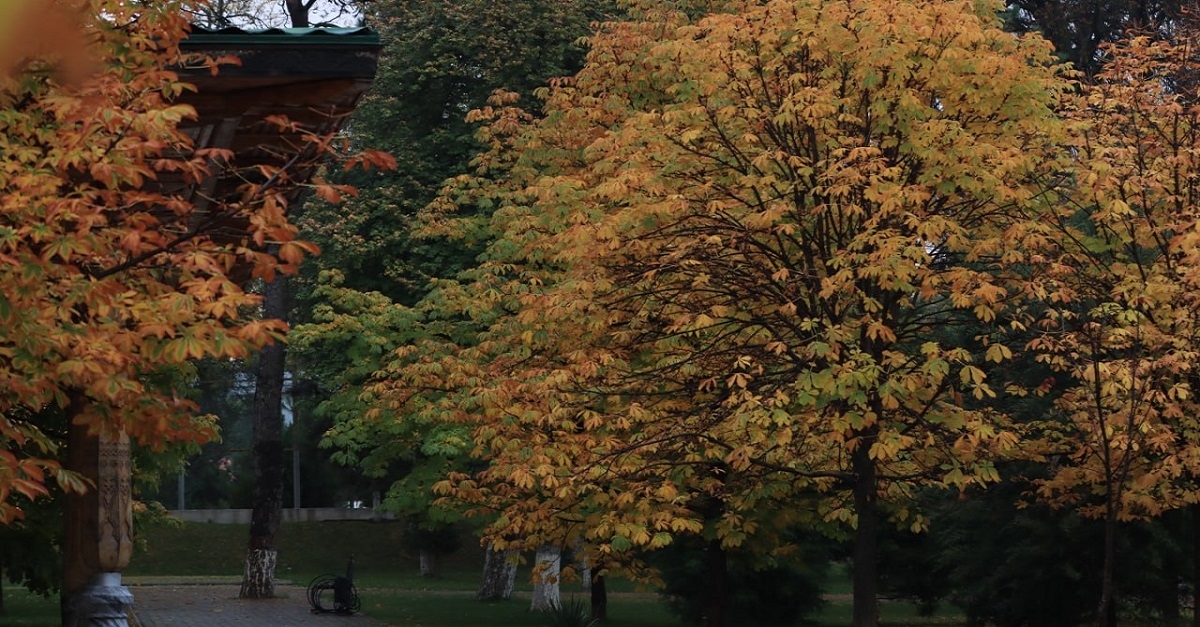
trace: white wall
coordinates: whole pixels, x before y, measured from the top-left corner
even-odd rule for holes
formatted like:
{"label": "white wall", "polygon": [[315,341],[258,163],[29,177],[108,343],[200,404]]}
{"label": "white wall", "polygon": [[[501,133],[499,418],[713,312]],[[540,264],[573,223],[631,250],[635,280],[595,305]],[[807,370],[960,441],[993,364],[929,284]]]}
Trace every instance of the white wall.
{"label": "white wall", "polygon": [[[346,520],[368,520],[393,519],[393,515],[385,513],[378,513],[370,508],[286,508],[281,510],[283,522],[312,522]],[[169,510],[170,515],[184,522],[230,524],[250,524],[252,509],[188,509],[186,510]]]}

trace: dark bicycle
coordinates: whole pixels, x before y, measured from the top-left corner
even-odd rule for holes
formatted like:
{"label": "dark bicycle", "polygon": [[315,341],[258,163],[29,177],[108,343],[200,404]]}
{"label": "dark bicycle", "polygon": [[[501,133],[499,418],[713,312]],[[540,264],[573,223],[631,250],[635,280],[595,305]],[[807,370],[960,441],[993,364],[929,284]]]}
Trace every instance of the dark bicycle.
{"label": "dark bicycle", "polygon": [[313,613],[325,613],[352,614],[360,610],[360,601],[353,580],[354,558],[351,557],[345,576],[328,574],[320,575],[313,579],[307,588],[307,596]]}

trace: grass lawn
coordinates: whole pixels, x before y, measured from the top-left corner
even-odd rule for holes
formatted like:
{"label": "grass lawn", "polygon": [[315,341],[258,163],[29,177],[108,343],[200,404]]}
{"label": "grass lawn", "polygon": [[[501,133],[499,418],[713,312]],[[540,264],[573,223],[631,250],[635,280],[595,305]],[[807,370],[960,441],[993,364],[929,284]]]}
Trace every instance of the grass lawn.
{"label": "grass lawn", "polygon": [[[352,555],[355,560],[355,580],[362,586],[408,587],[429,584],[418,575],[416,558],[405,551],[401,540],[402,527],[399,523],[359,521],[332,521],[327,522],[283,524],[277,538],[279,547],[278,578],[304,584],[317,575],[328,573],[343,574]],[[162,525],[139,529],[137,533],[138,546],[126,574],[130,576],[241,576],[249,530],[248,525],[188,523],[178,527]],[[460,568],[480,554],[466,546],[447,562],[447,583],[471,589],[472,582]]]}
{"label": "grass lawn", "polygon": [[[476,602],[470,594],[454,595],[432,591],[423,592],[369,589],[360,591],[364,613],[390,625],[412,627],[492,627],[498,625],[509,627],[545,627],[551,623],[546,615],[530,613],[528,609],[529,594],[517,594],[512,601],[490,603]],[[612,593],[610,597],[609,619],[606,625],[610,627],[693,627],[682,622],[653,594]],[[905,627],[961,626],[966,623],[960,614],[950,612],[930,618],[918,617],[914,607],[907,603],[886,603],[881,604],[881,622],[890,627]],[[815,625],[822,627],[843,627],[850,624],[850,604],[835,602],[814,617]],[[570,593],[565,593],[565,599],[570,598]]]}
{"label": "grass lawn", "polygon": [[58,598],[54,596],[48,599],[41,596],[33,594],[18,586],[12,585],[5,581],[4,594],[4,614],[0,616],[0,625],[15,627],[46,627],[60,624],[60,610]]}
{"label": "grass lawn", "polygon": [[[544,627],[549,625],[549,617],[544,614],[529,612],[529,594],[516,594],[510,601],[494,602],[475,601],[472,593],[453,594],[371,589],[359,592],[363,600],[362,612],[390,625],[410,627],[493,627],[500,625],[507,627]],[[605,624],[611,627],[684,627],[654,595],[617,593],[610,596],[609,621]],[[569,600],[570,596],[566,593],[563,601]]]}
{"label": "grass lawn", "polygon": [[[435,579],[420,578],[416,557],[403,550],[400,524],[358,521],[284,524],[279,535],[278,577],[303,586],[318,574],[343,573],[351,555],[355,556],[355,583],[362,601],[362,613],[389,625],[408,627],[550,627],[550,616],[529,612],[528,570],[518,575],[517,593],[510,602],[478,602],[473,597],[482,569],[482,551],[469,542],[441,564],[442,576]],[[137,530],[139,546],[125,575],[129,577],[204,577],[241,578],[248,526],[189,523],[180,527],[162,526]],[[690,627],[675,617],[654,593],[636,592],[633,584],[617,580],[610,583],[608,627]],[[0,626],[39,627],[58,625],[58,598],[44,599],[9,584],[5,590],[6,616],[0,616]],[[932,618],[917,618],[914,606],[902,603],[883,603],[880,610],[885,626],[921,627],[963,625],[963,617],[954,613]],[[850,623],[850,609],[844,573],[837,573],[837,581],[830,582],[831,603],[814,619],[821,627],[841,627]],[[576,598],[585,603],[588,596],[577,583],[563,583],[564,602]]]}

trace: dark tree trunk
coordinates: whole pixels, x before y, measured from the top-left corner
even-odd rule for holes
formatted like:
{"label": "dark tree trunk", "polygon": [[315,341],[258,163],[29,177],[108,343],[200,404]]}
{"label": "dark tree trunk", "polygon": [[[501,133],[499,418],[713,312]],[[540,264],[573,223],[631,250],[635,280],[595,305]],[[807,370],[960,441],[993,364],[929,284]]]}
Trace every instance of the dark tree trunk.
{"label": "dark tree trunk", "polygon": [[509,563],[507,553],[496,551],[490,544],[485,553],[485,561],[481,585],[476,597],[481,600],[509,600],[515,587],[515,579],[516,569],[515,564]]}
{"label": "dark tree trunk", "polygon": [[[255,468],[254,498],[244,576],[239,597],[254,599],[274,597],[274,573],[276,558],[275,538],[280,524],[284,483],[284,461],[282,437],[282,391],[284,375],[285,351],[283,343],[275,342],[262,349],[258,366],[254,400],[253,453]],[[265,286],[263,302],[263,318],[286,320],[287,303],[286,294],[286,280],[280,275]]]}
{"label": "dark tree trunk", "polygon": [[875,464],[869,454],[876,437],[876,429],[872,428],[860,434],[859,442],[852,454],[852,462],[855,475],[853,494],[858,523],[855,531],[853,547],[853,582],[852,627],[877,627],[879,623],[877,599],[878,579],[878,543],[880,524],[880,515],[877,502],[878,482]]}
{"label": "dark tree trunk", "polygon": [[1116,623],[1116,616],[1113,591],[1115,568],[1117,524],[1117,506],[1114,498],[1110,498],[1106,508],[1101,589],[1101,593],[1097,611],[1097,619],[1099,627],[1114,627]]}
{"label": "dark tree trunk", "polygon": [[[1164,581],[1168,583],[1155,595],[1155,606],[1161,614],[1163,624],[1174,627],[1182,627],[1186,624],[1183,619],[1181,603],[1181,586],[1185,583],[1186,557],[1178,560],[1168,560],[1164,565]],[[1172,536],[1182,539],[1186,538],[1186,530],[1182,528],[1182,523],[1186,523],[1186,512],[1170,512],[1163,521]]]}
{"label": "dark tree trunk", "polygon": [[1192,623],[1193,627],[1200,627],[1200,505],[1191,505],[1189,509],[1191,517],[1192,543],[1192,596],[1193,618]]}
{"label": "dark tree trunk", "polygon": [[590,584],[590,615],[593,620],[602,621],[607,621],[607,594],[605,576],[599,573],[599,569],[594,569],[591,575]]}
{"label": "dark tree trunk", "polygon": [[714,539],[708,543],[705,552],[705,567],[707,574],[707,593],[705,601],[705,627],[726,627],[730,625],[729,606],[728,557],[719,540]]}
{"label": "dark tree trunk", "polygon": [[288,13],[291,26],[299,28],[305,28],[310,26],[309,11],[311,7],[311,3],[304,0],[286,0],[285,4]]}

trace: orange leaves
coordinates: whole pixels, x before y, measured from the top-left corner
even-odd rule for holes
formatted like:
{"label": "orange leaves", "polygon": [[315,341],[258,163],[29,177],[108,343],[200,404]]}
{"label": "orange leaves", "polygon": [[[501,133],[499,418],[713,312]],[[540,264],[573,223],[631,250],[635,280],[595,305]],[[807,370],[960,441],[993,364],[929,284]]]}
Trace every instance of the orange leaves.
{"label": "orange leaves", "polygon": [[314,189],[317,197],[326,202],[333,204],[339,204],[342,200],[342,193],[347,190],[348,186],[317,185]]}
{"label": "orange leaves", "polygon": [[[276,114],[270,114],[263,117],[263,121],[277,128],[278,130],[287,132],[298,133],[305,130],[299,123],[290,119],[286,115]],[[274,175],[274,172],[268,173],[263,174],[269,177]]]}
{"label": "orange leaves", "polygon": [[78,492],[85,488],[84,482],[76,475],[62,469],[56,461],[40,457],[54,454],[53,446],[46,437],[28,423],[11,421],[6,416],[0,416],[0,441],[5,442],[5,449],[0,451],[0,524],[8,524],[23,517],[21,510],[10,502],[14,493],[31,500],[48,495],[48,478],[53,480],[65,490]]}
{"label": "orange leaves", "polygon": [[[1107,517],[1109,523],[1146,517],[1185,503],[1188,497],[1174,486],[1183,472],[1196,474],[1193,416],[1198,411],[1189,391],[1196,381],[1198,303],[1191,297],[1200,269],[1187,237],[1200,217],[1200,199],[1193,182],[1200,167],[1200,115],[1169,77],[1187,76],[1195,66],[1184,46],[1137,37],[1108,48],[1105,70],[1066,103],[1072,134],[1072,172],[1079,186],[1064,190],[1039,227],[1054,244],[1044,246],[1033,291],[1055,305],[1037,325],[1041,332],[1027,346],[1056,373],[1035,390],[1043,394],[1059,391],[1055,406],[1063,421],[1041,425],[1043,437],[1030,443],[1035,447],[1063,446],[1070,461],[1039,485],[1039,494],[1053,504],[1071,504],[1087,491],[1102,493],[1102,506],[1084,509],[1084,514]],[[1195,33],[1179,32],[1181,44],[1195,37]]]}
{"label": "orange leaves", "polygon": [[369,172],[371,169],[386,170],[395,170],[397,166],[396,158],[388,153],[378,150],[368,149],[360,152],[346,159],[344,163],[344,169],[349,170],[359,168]]}
{"label": "orange leaves", "polygon": [[163,359],[169,363],[184,363],[192,359],[199,359],[208,355],[210,350],[204,340],[192,334],[187,334],[180,337],[177,337],[166,342],[162,350]]}
{"label": "orange leaves", "polygon": [[201,64],[205,67],[209,68],[211,75],[215,76],[218,75],[221,66],[225,65],[234,66],[241,66],[242,64],[240,57],[233,55],[225,55],[217,57],[206,57],[201,60]]}
{"label": "orange leaves", "polygon": [[278,257],[287,264],[298,266],[303,259],[305,255],[314,255],[319,254],[320,250],[316,245],[309,242],[293,241],[283,242],[279,247]]}
{"label": "orange leaves", "polygon": [[[17,0],[0,4],[0,12],[23,10],[29,19],[0,19],[0,72],[28,69],[43,77],[54,63],[66,75],[78,60],[77,35],[89,40],[89,75],[76,73],[70,86],[55,78],[3,77],[0,118],[0,210],[6,227],[0,227],[0,322],[0,450],[0,517],[17,515],[5,500],[10,495],[38,496],[50,480],[72,489],[82,489],[74,476],[57,472],[48,441],[29,414],[70,408],[73,419],[93,429],[123,430],[141,442],[159,446],[170,440],[202,440],[213,435],[212,425],[194,416],[196,409],[161,374],[203,357],[238,358],[284,335],[285,325],[253,319],[259,297],[247,291],[250,277],[292,270],[317,247],[298,240],[287,213],[288,199],[297,196],[318,161],[330,152],[332,137],[319,137],[279,116],[269,120],[301,135],[303,157],[284,158],[259,176],[239,169],[228,149],[194,150],[196,110],[178,98],[189,89],[173,71],[182,61],[177,46],[187,27],[175,0],[145,4],[111,0],[89,0],[79,3],[87,35],[59,29],[64,23],[57,8],[70,3]],[[215,178],[245,181],[237,198],[210,191]],[[36,25],[37,49],[20,49],[15,25]],[[369,153],[363,160],[376,166],[387,166],[389,158]],[[345,187],[324,187],[330,199],[353,192]],[[44,53],[63,55],[30,64],[25,56]],[[212,59],[212,67],[231,59]]]}
{"label": "orange leaves", "polygon": [[234,335],[253,345],[261,345],[275,341],[281,341],[287,329],[287,325],[280,321],[271,319],[272,320],[251,320],[244,323],[234,331]]}

